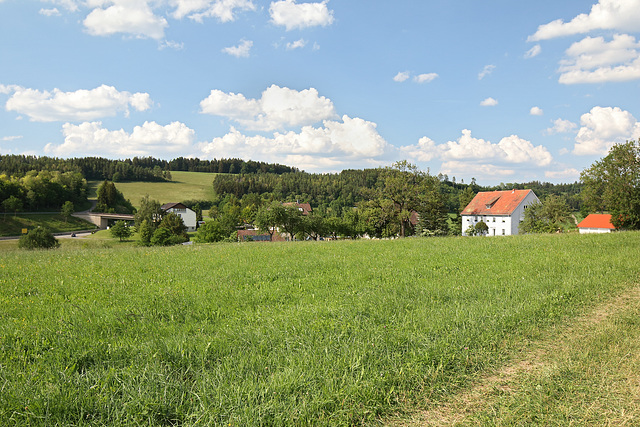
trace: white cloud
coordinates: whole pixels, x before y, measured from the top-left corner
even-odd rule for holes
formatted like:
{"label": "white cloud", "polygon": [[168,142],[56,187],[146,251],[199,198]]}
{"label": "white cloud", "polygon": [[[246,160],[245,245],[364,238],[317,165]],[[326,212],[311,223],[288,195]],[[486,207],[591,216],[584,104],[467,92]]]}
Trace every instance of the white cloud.
{"label": "white cloud", "polygon": [[486,65],[483,69],[478,75],[478,79],[481,80],[485,77],[491,74],[496,67],[495,65]]}
{"label": "white cloud", "polygon": [[372,163],[388,149],[388,143],[377,133],[376,124],[359,118],[351,118],[345,115],[341,121],[324,120],[322,127],[303,126],[299,132],[276,133],[271,137],[245,135],[232,127],[229,133],[210,142],[201,144],[200,149],[204,158],[236,157],[264,159],[268,161],[292,164],[307,170],[324,170],[328,167],[340,168],[358,162],[367,162]]}
{"label": "white cloud", "polygon": [[397,82],[403,82],[410,78],[410,73],[407,71],[403,71],[405,72],[397,72],[399,73],[395,76],[394,76],[393,80]]}
{"label": "white cloud", "polygon": [[567,133],[574,132],[578,125],[568,120],[557,118],[553,123],[555,124],[550,128],[546,129],[545,133],[550,135],[562,133]]}
{"label": "white cloud", "polygon": [[628,140],[640,138],[640,124],[630,112],[624,111],[617,107],[602,107],[596,106],[588,113],[581,115],[581,126],[576,137],[573,153],[577,155],[604,155],[615,143],[622,143]]}
{"label": "white cloud", "polygon": [[57,8],[47,9],[46,9],[42,8],[44,9],[40,9],[39,14],[46,16],[60,16],[60,13],[58,9]]}
{"label": "white cloud", "polygon": [[45,122],[58,121],[80,121],[93,120],[104,117],[114,116],[121,111],[128,115],[130,106],[139,111],[144,111],[150,108],[153,104],[148,93],[139,93],[121,92],[110,86],[103,85],[91,90],[78,90],[74,92],[63,92],[57,88],[51,92],[13,86],[0,86],[0,92],[7,93],[12,93],[6,104],[6,109],[21,114],[27,115],[31,121]]}
{"label": "white cloud", "polygon": [[498,105],[498,101],[491,97],[490,97],[488,98],[487,98],[480,103],[481,106],[486,106],[484,107],[490,106],[494,106]]}
{"label": "white cloud", "polygon": [[203,18],[216,18],[221,22],[228,22],[236,20],[236,10],[245,11],[255,11],[256,7],[252,0],[171,0],[171,5],[177,7],[171,15],[177,19],[181,19],[186,16],[197,22],[203,22]]}
{"label": "white cloud", "polygon": [[24,136],[4,136],[6,137],[2,137],[0,140],[5,141],[11,141],[24,138],[22,137]]}
{"label": "white cloud", "polygon": [[89,34],[99,36],[107,36],[119,33],[128,34],[141,38],[150,38],[159,40],[164,38],[164,31],[168,24],[166,19],[155,15],[148,3],[149,0],[95,0],[86,2],[88,5],[99,6],[111,5],[105,9],[101,7],[96,7],[88,14],[83,23]]}
{"label": "white cloud", "polygon": [[166,48],[169,48],[177,50],[181,50],[184,48],[184,44],[185,43],[179,42],[165,40],[159,44],[159,50],[162,50]]}
{"label": "white cloud", "polygon": [[510,164],[529,164],[537,166],[545,166],[551,164],[552,156],[544,146],[534,146],[531,142],[514,135],[504,138],[497,144],[473,137],[470,130],[464,129],[461,137],[457,140],[438,145],[433,141],[426,137],[421,138],[417,145],[400,147],[401,150],[419,161],[429,161],[436,158],[445,161],[464,161],[470,164],[483,163],[489,161]]}
{"label": "white cloud", "polygon": [[545,177],[551,179],[574,180],[578,180],[580,176],[580,171],[574,168],[567,168],[567,169],[556,171],[545,171]]}
{"label": "white cloud", "polygon": [[333,104],[329,99],[319,95],[316,89],[312,88],[299,91],[272,85],[263,92],[260,99],[248,99],[242,94],[227,93],[217,90],[212,90],[209,96],[200,103],[202,113],[226,117],[235,121],[247,129],[254,130],[270,131],[292,126],[300,126],[307,125],[335,117],[336,113]]}
{"label": "white cloud", "polygon": [[271,3],[269,10],[272,21],[276,25],[285,27],[287,31],[295,29],[302,29],[315,26],[327,26],[332,24],[334,20],[333,11],[329,10],[327,6],[328,0],[322,2],[310,3],[302,3],[298,4],[295,0],[283,0]]}
{"label": "white cloud", "polygon": [[222,52],[226,53],[232,56],[239,57],[246,57],[245,58],[250,56],[250,51],[253,45],[253,41],[242,40],[238,46],[227,47],[222,49]]}
{"label": "white cloud", "polygon": [[540,45],[538,44],[537,44],[527,51],[524,56],[525,59],[529,59],[538,56],[541,52],[542,50]]}
{"label": "white cloud", "polygon": [[443,162],[439,172],[441,173],[449,175],[462,175],[479,176],[489,178],[509,177],[515,175],[515,170],[507,167],[481,163],[479,164],[470,164],[466,162],[453,161]]}
{"label": "white cloud", "polygon": [[430,73],[426,74],[421,74],[414,77],[414,82],[419,83],[431,82],[432,81],[438,77],[438,74],[434,73]]}
{"label": "white cloud", "polygon": [[292,42],[287,43],[286,48],[288,50],[292,50],[305,47],[307,43],[307,41],[303,39],[299,39],[299,40]]}
{"label": "white cloud", "polygon": [[588,37],[572,45],[566,52],[568,58],[561,61],[559,70],[561,74],[559,82],[565,84],[588,83],[598,83],[616,81],[624,81],[640,79],[640,45],[635,38],[629,35],[614,35],[612,42],[606,42],[603,37]]}
{"label": "white cloud", "polygon": [[194,140],[195,132],[184,124],[179,122],[173,122],[163,127],[155,122],[146,122],[141,126],[136,126],[131,134],[122,129],[113,131],[104,128],[101,122],[85,122],[78,125],[67,123],[63,125],[64,142],[59,145],[49,144],[45,145],[45,152],[59,157],[80,156],[89,156],[96,155],[113,157],[156,156],[160,153],[181,153],[190,148]]}
{"label": "white cloud", "polygon": [[542,116],[544,113],[542,109],[536,106],[535,106],[530,109],[530,115],[538,116]]}
{"label": "white cloud", "polygon": [[594,30],[612,30],[634,32],[640,31],[640,3],[636,0],[599,0],[598,4],[593,5],[589,14],[581,14],[566,23],[561,19],[539,26],[535,34],[529,37],[527,41],[537,41],[570,35],[581,34],[587,33]]}

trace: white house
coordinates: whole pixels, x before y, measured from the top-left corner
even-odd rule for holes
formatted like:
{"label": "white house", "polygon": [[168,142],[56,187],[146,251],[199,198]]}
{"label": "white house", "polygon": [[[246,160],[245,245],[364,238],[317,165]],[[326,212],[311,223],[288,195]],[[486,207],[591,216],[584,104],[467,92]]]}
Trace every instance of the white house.
{"label": "white house", "polygon": [[577,225],[580,234],[593,233],[607,233],[611,232],[615,230],[615,228],[611,222],[611,214],[590,214],[585,218]]}
{"label": "white house", "polygon": [[500,235],[516,235],[519,231],[519,226],[523,219],[525,210],[533,203],[539,202],[538,198],[532,190],[510,190],[504,191],[479,192],[475,197],[461,213],[462,219],[462,236],[467,235],[466,231],[470,226],[474,226],[482,220],[488,227],[487,235],[491,236]]}
{"label": "white house", "polygon": [[188,232],[192,232],[196,231],[196,213],[181,203],[168,203],[160,207],[162,210],[168,213],[174,213],[181,217],[182,220],[186,227]]}

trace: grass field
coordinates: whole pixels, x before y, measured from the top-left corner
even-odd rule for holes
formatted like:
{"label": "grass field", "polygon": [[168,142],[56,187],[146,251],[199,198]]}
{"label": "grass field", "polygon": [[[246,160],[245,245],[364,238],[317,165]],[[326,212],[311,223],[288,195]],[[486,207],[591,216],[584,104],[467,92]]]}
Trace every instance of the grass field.
{"label": "grass field", "polygon": [[[216,174],[210,173],[172,171],[172,182],[120,182],[116,183],[116,187],[135,207],[139,207],[139,203],[142,197],[148,194],[150,198],[158,201],[162,204],[173,202],[178,202],[190,200],[210,200],[212,197],[212,184],[213,178]],[[88,193],[90,198],[96,198],[96,192],[100,182],[91,180],[88,184],[89,189]]]}
{"label": "grass field", "polygon": [[[342,425],[390,423],[405,425],[417,412],[430,410],[435,403],[451,401],[496,368],[510,365],[527,348],[554,337],[566,324],[638,286],[640,234],[631,232],[606,235],[547,235],[498,238],[455,238],[366,241],[225,244],[164,248],[148,248],[113,245],[108,248],[69,247],[47,252],[6,251],[0,261],[0,425]],[[598,404],[603,416],[614,420],[622,399],[560,402],[572,387],[602,383],[598,368],[623,364],[624,348],[636,349],[637,312],[625,311],[616,315],[609,326],[581,340],[566,340],[568,347],[578,349],[574,359],[555,361],[561,369],[521,374],[521,393],[495,395],[469,419],[472,424],[564,424],[589,411],[589,403]],[[610,331],[614,340],[626,336],[617,351],[608,349]],[[602,390],[579,396],[596,399]],[[574,413],[564,408],[575,403]]]}

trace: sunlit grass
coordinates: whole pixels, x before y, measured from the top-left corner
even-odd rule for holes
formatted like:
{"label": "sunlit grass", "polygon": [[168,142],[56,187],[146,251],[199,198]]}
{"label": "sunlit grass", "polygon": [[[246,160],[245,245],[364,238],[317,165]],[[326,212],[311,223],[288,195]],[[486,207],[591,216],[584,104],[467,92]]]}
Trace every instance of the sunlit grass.
{"label": "sunlit grass", "polygon": [[[213,179],[216,174],[211,173],[172,171],[172,182],[117,182],[116,187],[135,207],[139,207],[140,200],[147,194],[153,199],[158,201],[162,204],[173,202],[180,202],[190,200],[211,200],[213,188],[212,185]],[[100,182],[94,181],[89,181],[89,198],[97,198],[95,193]]]}
{"label": "sunlit grass", "polygon": [[504,361],[513,349],[544,334],[547,328],[638,282],[640,243],[637,232],[597,236],[565,235],[363,241],[226,244],[149,248],[112,244],[103,249],[77,247],[43,252],[8,251],[0,260],[0,423],[5,425],[150,424],[251,425],[350,424],[371,423],[386,416],[453,393],[479,373]]}

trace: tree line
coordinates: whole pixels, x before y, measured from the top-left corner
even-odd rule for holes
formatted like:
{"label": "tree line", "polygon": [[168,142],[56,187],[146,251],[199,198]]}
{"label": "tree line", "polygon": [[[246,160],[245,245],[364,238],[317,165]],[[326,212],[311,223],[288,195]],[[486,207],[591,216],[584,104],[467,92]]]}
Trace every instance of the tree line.
{"label": "tree line", "polygon": [[171,171],[182,171],[220,173],[224,174],[269,173],[278,174],[296,172],[296,168],[283,165],[237,159],[225,159],[203,160],[196,158],[188,158],[180,157],[169,161],[150,157],[135,157],[131,159],[115,160],[98,157],[88,157],[64,159],[44,156],[16,155],[0,155],[0,172],[9,176],[23,176],[32,170],[41,171],[80,172],[86,180],[133,181],[159,182],[171,180]]}

